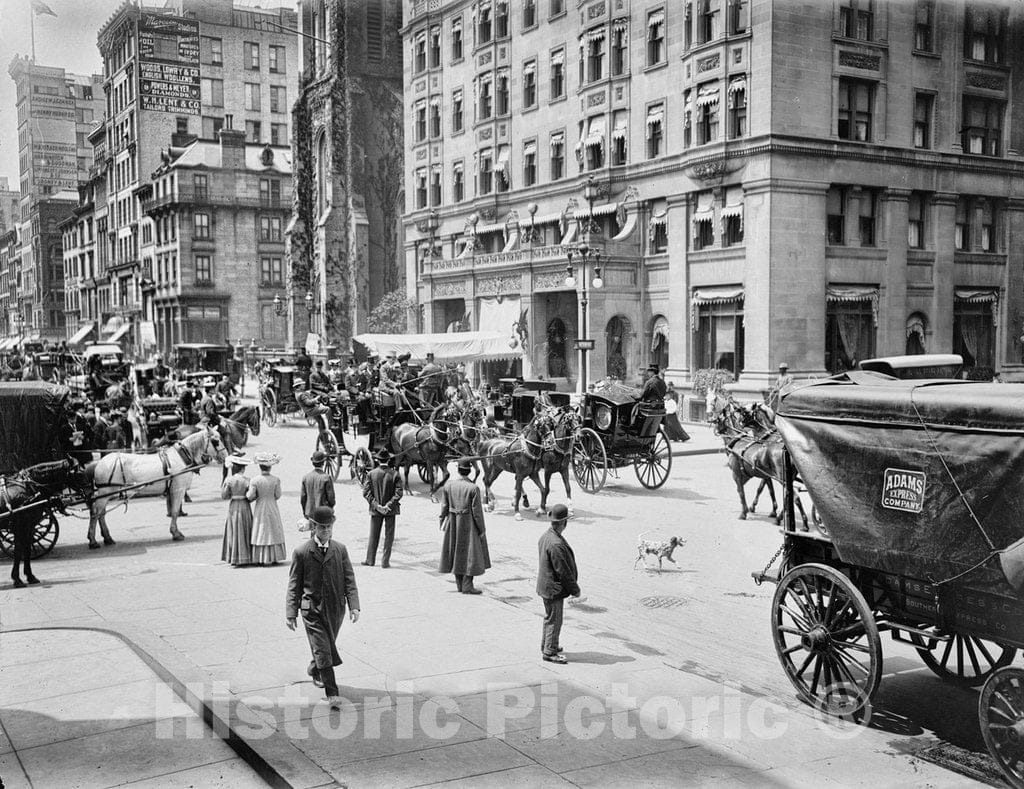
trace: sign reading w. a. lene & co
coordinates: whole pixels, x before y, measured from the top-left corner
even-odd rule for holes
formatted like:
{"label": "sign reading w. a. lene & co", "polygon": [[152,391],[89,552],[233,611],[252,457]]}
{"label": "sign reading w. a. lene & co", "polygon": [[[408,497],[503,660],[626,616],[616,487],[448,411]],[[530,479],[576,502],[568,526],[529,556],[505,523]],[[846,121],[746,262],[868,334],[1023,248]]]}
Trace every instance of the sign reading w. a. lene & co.
{"label": "sign reading w. a. lene & co", "polygon": [[910,470],[887,468],[884,472],[881,504],[885,508],[914,513],[922,513],[926,481],[926,475],[922,472]]}

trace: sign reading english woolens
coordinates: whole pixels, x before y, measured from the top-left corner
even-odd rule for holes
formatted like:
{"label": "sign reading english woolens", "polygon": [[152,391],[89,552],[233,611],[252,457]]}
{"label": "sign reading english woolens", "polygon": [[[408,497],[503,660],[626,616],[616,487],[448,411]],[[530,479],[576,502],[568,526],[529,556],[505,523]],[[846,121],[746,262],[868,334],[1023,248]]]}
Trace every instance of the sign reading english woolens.
{"label": "sign reading english woolens", "polygon": [[200,114],[201,98],[199,31],[199,21],[165,15],[143,14],[138,23],[139,61],[139,93],[142,109],[178,114]]}

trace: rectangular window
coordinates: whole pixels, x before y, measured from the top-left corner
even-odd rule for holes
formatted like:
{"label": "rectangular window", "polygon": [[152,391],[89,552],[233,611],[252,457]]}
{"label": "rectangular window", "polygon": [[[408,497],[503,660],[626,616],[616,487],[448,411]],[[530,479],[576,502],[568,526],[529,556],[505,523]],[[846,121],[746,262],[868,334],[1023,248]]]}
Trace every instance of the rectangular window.
{"label": "rectangular window", "polygon": [[278,242],[282,240],[282,234],[281,218],[274,216],[260,216],[260,241]]}
{"label": "rectangular window", "polygon": [[827,221],[827,245],[845,245],[845,237],[846,190],[840,187],[832,187],[828,190],[826,199]]}
{"label": "rectangular window", "polygon": [[260,179],[260,202],[262,207],[279,207],[281,200],[281,184],[279,180],[273,179]]}
{"label": "rectangular window", "polygon": [[859,233],[860,245],[864,247],[876,246],[876,229],[877,195],[874,191],[864,190],[860,193],[859,206]]}
{"label": "rectangular window", "polygon": [[997,220],[998,206],[991,200],[980,200],[979,204],[981,225],[980,230],[980,243],[982,251],[993,253],[999,251],[997,228],[998,224]]}
{"label": "rectangular window", "polygon": [[565,68],[564,64],[565,54],[565,49],[559,49],[551,52],[550,69],[550,98],[553,100],[565,97]]}
{"label": "rectangular window", "polygon": [[536,69],[537,64],[535,59],[525,63],[523,67],[523,105],[524,109],[532,108],[536,105],[537,99]]}
{"label": "rectangular window", "polygon": [[476,30],[476,42],[478,45],[490,42],[493,30],[492,29],[491,8],[488,4],[480,8]]}
{"label": "rectangular window", "polygon": [[559,132],[552,135],[550,139],[550,180],[555,181],[562,179],[565,174],[565,160],[564,141],[565,137],[564,132]]}
{"label": "rectangular window", "polygon": [[565,9],[565,5],[564,0],[550,0],[549,17],[553,17],[564,13]]}
{"label": "rectangular window", "polygon": [[874,83],[840,77],[839,84],[838,109],[838,135],[840,139],[865,142],[872,140],[872,122],[874,95]]}
{"label": "rectangular window", "polygon": [[492,116],[493,110],[492,79],[488,76],[479,78],[479,89],[478,116],[480,120],[484,120],[488,119]]}
{"label": "rectangular window", "polygon": [[451,28],[451,55],[452,61],[460,61],[463,57],[463,38],[462,19],[458,18],[452,21]]}
{"label": "rectangular window", "polygon": [[914,249],[923,249],[925,245],[924,241],[925,235],[925,225],[926,195],[919,192],[914,192],[909,196],[908,207],[908,247]]}
{"label": "rectangular window", "polygon": [[430,44],[429,48],[430,68],[437,68],[441,66],[441,30],[440,26],[434,26],[430,32]]}
{"label": "rectangular window", "polygon": [[498,0],[497,5],[497,9],[495,15],[495,38],[503,38],[509,35],[509,3],[502,0]]}
{"label": "rectangular window", "polygon": [[413,46],[414,54],[414,70],[416,74],[426,70],[427,66],[427,37],[425,31],[421,31],[415,35]]}
{"label": "rectangular window", "polygon": [[537,144],[535,139],[524,143],[523,154],[523,186],[533,186],[537,181]]}
{"label": "rectangular window", "polygon": [[510,146],[506,145],[501,145],[498,150],[498,157],[495,169],[496,178],[495,185],[497,192],[502,193],[509,191],[511,187],[511,181]]}
{"label": "rectangular window", "polygon": [[196,284],[212,284],[212,257],[205,255],[198,255],[195,257],[196,279]]}
{"label": "rectangular window", "polygon": [[248,111],[260,111],[261,107],[260,84],[256,83],[244,83],[245,99],[245,109]]}
{"label": "rectangular window", "polygon": [[262,129],[260,121],[249,121],[245,121],[246,137],[247,142],[254,143],[261,143],[261,133]]}
{"label": "rectangular window", "polygon": [[202,62],[212,65],[219,66],[223,65],[223,50],[222,39],[218,38],[202,37],[201,42],[204,57],[202,58]]}
{"label": "rectangular window", "polygon": [[927,149],[932,147],[931,136],[931,122],[934,100],[934,96],[926,93],[915,93],[914,124],[913,131],[915,148]]}
{"label": "rectangular window", "polygon": [[506,115],[510,112],[509,91],[509,77],[507,71],[498,73],[496,84],[496,111],[498,115]]}
{"label": "rectangular window", "polygon": [[261,284],[266,286],[269,285],[281,285],[283,282],[282,262],[281,258],[271,257],[263,257],[261,260]]}
{"label": "rectangular window", "polygon": [[825,364],[827,370],[834,375],[855,368],[860,360],[875,357],[876,333],[874,313],[871,300],[864,299],[857,301],[827,301],[826,313]]}
{"label": "rectangular window", "polygon": [[1002,63],[1004,59],[1007,11],[1005,4],[972,2],[966,7],[964,53],[964,58],[991,63]]}
{"label": "rectangular window", "polygon": [[955,215],[955,221],[954,244],[956,250],[963,251],[969,251],[971,248],[971,208],[970,201],[965,197],[960,197],[957,201]]}
{"label": "rectangular window", "polygon": [[1001,101],[972,96],[963,95],[963,119],[961,137],[961,143],[964,153],[991,156],[999,156],[1001,152],[1002,124],[1005,104]]}
{"label": "rectangular window", "polygon": [[915,17],[915,38],[914,49],[918,51],[929,52],[933,51],[934,0],[916,0]]}
{"label": "rectangular window", "polygon": [[427,103],[424,98],[416,103],[414,119],[415,121],[415,133],[414,138],[417,143],[425,140],[427,136]]}
{"label": "rectangular window", "polygon": [[721,303],[703,304],[697,305],[696,349],[696,363],[702,368],[729,370],[736,377],[742,372],[744,364],[744,342],[743,309],[742,300]]}
{"label": "rectangular window", "polygon": [[692,143],[692,133],[694,109],[692,94],[692,90],[688,89],[684,91],[683,100],[684,113],[683,116],[683,142],[684,148],[689,148]]}
{"label": "rectangular window", "polygon": [[433,206],[439,206],[442,201],[442,174],[441,165],[434,165],[431,169],[430,196],[430,204]]}
{"label": "rectangular window", "polygon": [[457,203],[463,201],[465,197],[464,166],[462,162],[457,162],[453,167],[453,201]]}
{"label": "rectangular window", "polygon": [[430,105],[430,138],[436,138],[440,137],[442,133],[441,116],[441,100],[439,95],[431,98]]}
{"label": "rectangular window", "polygon": [[[694,250],[701,250],[715,245],[713,218],[710,216],[694,219]],[[655,231],[654,238],[657,239],[657,228],[665,226],[663,222],[662,225],[655,226]],[[663,248],[659,251],[665,251]]]}
{"label": "rectangular window", "polygon": [[588,81],[593,82],[602,79],[604,75],[604,34],[602,30],[595,33],[592,33],[588,43],[587,55]]}
{"label": "rectangular window", "polygon": [[719,97],[720,89],[716,83],[698,87],[697,108],[697,144],[701,145],[714,142],[718,139],[719,131]]}
{"label": "rectangular window", "polygon": [[271,145],[279,146],[288,145],[287,124],[272,123],[270,127],[270,141]]}
{"label": "rectangular window", "polygon": [[463,131],[464,127],[463,91],[461,88],[454,91],[452,95],[452,129],[453,133],[458,133]]}
{"label": "rectangular window", "polygon": [[743,244],[743,228],[742,215],[735,215],[731,214],[723,217],[722,223],[723,227],[723,246],[731,246]]}
{"label": "rectangular window", "polygon": [[646,121],[647,158],[651,159],[663,155],[664,119],[665,106],[661,103],[649,106]]}
{"label": "rectangular window", "polygon": [[490,194],[493,189],[493,160],[490,150],[479,153],[479,193],[483,195]]}
{"label": "rectangular window", "polygon": [[198,239],[210,239],[210,214],[198,212],[194,214],[194,237]]}
{"label": "rectangular window", "polygon": [[258,43],[245,42],[244,46],[245,52],[245,65],[248,70],[259,70],[260,66],[260,47]]}
{"label": "rectangular window", "polygon": [[201,78],[201,101],[203,105],[214,107],[224,107],[223,79]]}
{"label": "rectangular window", "polygon": [[962,356],[965,371],[972,371],[981,368],[976,375],[983,380],[988,380],[994,372],[996,340],[996,328],[993,321],[993,311],[994,305],[992,301],[975,301],[954,296],[953,328],[953,352]]}
{"label": "rectangular window", "polygon": [[536,4],[536,0],[523,0],[523,28],[528,29],[534,27],[537,23]]}
{"label": "rectangular window", "polygon": [[729,0],[728,19],[728,28],[730,34],[735,35],[745,33],[749,26],[749,0]]}
{"label": "rectangular window", "polygon": [[271,113],[285,113],[288,111],[287,102],[287,96],[286,87],[282,86],[270,86],[270,109]]}
{"label": "rectangular window", "polygon": [[665,59],[665,13],[663,9],[650,12],[647,17],[647,67],[662,63]]}
{"label": "rectangular window", "polygon": [[729,139],[736,139],[747,135],[747,113],[746,90],[746,81],[745,76],[731,79],[728,89],[729,119]]}
{"label": "rectangular window", "polygon": [[269,45],[268,68],[271,73],[285,73],[286,69],[286,55],[284,46],[276,45]]}
{"label": "rectangular window", "polygon": [[839,17],[839,34],[846,37],[869,41],[873,39],[873,10],[872,6],[873,0],[840,0]]}
{"label": "rectangular window", "polygon": [[420,209],[427,207],[428,192],[427,177],[427,168],[420,168],[415,173],[415,208]]}
{"label": "rectangular window", "polygon": [[697,8],[697,35],[699,43],[709,42],[718,38],[720,34],[720,5],[719,0],[695,0]]}
{"label": "rectangular window", "polygon": [[[627,164],[628,122],[628,112],[625,110],[616,110],[613,116],[612,145],[612,166],[622,166]],[[663,127],[664,120],[659,121]]]}
{"label": "rectangular window", "polygon": [[194,196],[196,200],[206,200],[209,198],[208,179],[208,175],[204,174],[193,174],[193,180]]}
{"label": "rectangular window", "polygon": [[628,21],[623,21],[614,23],[612,35],[611,64],[611,71],[612,75],[617,76],[625,74],[628,67]]}

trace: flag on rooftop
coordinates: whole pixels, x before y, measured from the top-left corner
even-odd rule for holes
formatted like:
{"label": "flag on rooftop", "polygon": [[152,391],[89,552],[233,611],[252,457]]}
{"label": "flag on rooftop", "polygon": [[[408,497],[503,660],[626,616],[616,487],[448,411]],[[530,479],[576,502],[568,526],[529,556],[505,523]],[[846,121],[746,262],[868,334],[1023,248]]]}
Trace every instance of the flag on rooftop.
{"label": "flag on rooftop", "polygon": [[51,15],[56,17],[57,15],[48,5],[40,0],[31,0],[31,6],[35,15]]}

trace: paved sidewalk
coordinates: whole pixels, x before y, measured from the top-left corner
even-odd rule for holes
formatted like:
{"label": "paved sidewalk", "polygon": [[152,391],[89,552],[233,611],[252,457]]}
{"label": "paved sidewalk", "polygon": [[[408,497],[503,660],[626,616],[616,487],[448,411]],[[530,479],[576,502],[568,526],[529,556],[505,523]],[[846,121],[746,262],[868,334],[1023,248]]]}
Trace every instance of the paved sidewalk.
{"label": "paved sidewalk", "polygon": [[121,640],[108,634],[87,630],[38,630],[0,634],[0,781],[7,789],[54,787],[88,789],[117,786],[146,787],[258,787],[267,785],[223,740],[210,736],[208,727],[199,716],[175,696],[155,672]]}

